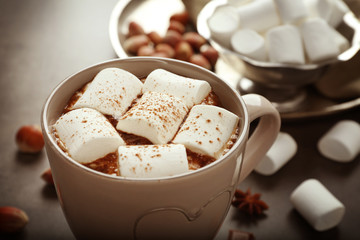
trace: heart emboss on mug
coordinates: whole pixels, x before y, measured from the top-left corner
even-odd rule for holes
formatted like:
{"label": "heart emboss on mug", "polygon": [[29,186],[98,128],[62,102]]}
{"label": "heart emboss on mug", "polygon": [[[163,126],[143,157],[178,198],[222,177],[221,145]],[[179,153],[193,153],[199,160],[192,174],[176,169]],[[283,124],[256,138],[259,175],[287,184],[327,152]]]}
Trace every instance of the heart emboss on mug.
{"label": "heart emboss on mug", "polygon": [[218,230],[218,228],[225,217],[231,196],[231,191],[228,190],[221,193],[208,202],[203,206],[200,209],[197,213],[192,216],[183,209],[174,207],[154,209],[141,216],[135,224],[134,231],[135,239],[139,240],[166,239],[212,239]]}

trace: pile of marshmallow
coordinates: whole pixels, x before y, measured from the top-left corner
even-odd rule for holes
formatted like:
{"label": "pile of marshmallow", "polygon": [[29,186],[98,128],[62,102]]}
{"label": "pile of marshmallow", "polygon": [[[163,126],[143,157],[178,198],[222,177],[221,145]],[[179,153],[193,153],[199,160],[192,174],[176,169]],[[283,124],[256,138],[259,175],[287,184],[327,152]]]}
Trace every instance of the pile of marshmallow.
{"label": "pile of marshmallow", "polygon": [[[98,73],[95,77],[85,88],[84,92],[71,108],[71,110],[60,117],[53,126],[54,132],[62,146],[70,157],[82,164],[90,163],[111,153],[118,151],[119,174],[124,177],[151,178],[169,176],[185,173],[189,171],[186,149],[196,153],[209,156],[216,159],[221,156],[228,141],[238,125],[239,117],[226,109],[216,106],[199,104],[212,91],[209,83],[205,81],[183,77],[161,69],[157,69],[151,72],[143,83],[136,76],[129,72],[118,68],[106,68]],[[151,141],[155,145],[127,145],[118,132],[119,131],[143,137]],[[107,120],[106,115],[110,115],[118,121],[116,128]],[[135,99],[136,103],[132,105]]]}
{"label": "pile of marshmallow", "polygon": [[344,16],[350,10],[342,0],[250,0],[230,1],[225,5],[219,6],[208,20],[208,25],[213,39],[225,48],[231,49],[251,59],[264,62],[299,65],[299,64],[316,63],[334,59],[341,53],[349,48],[349,41],[335,29],[340,25]]}
{"label": "pile of marshmallow", "polygon": [[[327,230],[339,224],[344,216],[345,211],[345,207],[322,183],[315,179],[308,179],[299,185],[292,193],[290,199],[294,206],[300,213],[316,230],[321,231]],[[339,162],[349,162],[355,159],[360,152],[360,124],[352,120],[342,120],[336,124],[321,137],[317,146],[320,153],[327,158]],[[275,173],[285,165],[297,153],[297,143],[288,133],[280,132],[276,140],[265,156],[255,169],[256,172],[263,175],[271,175]]]}

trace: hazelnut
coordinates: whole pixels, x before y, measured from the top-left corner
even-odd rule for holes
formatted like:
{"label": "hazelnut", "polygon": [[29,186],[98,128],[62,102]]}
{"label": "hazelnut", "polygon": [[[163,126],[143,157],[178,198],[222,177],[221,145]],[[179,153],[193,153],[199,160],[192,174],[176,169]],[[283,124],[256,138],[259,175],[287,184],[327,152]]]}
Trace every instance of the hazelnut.
{"label": "hazelnut", "polygon": [[174,20],[180,22],[184,25],[186,25],[189,21],[190,17],[189,19],[189,13],[187,11],[183,11],[183,12],[176,13],[171,16],[170,19],[170,20]]}
{"label": "hazelnut", "polygon": [[211,70],[212,67],[210,63],[203,55],[199,54],[195,54],[190,57],[189,62],[200,66],[205,68],[209,70]]}
{"label": "hazelnut", "polygon": [[0,207],[0,232],[3,233],[14,233],[19,231],[25,227],[29,220],[29,219],[26,213],[22,210],[14,207],[8,206],[2,206],[4,207]]}
{"label": "hazelnut", "polygon": [[173,47],[175,47],[177,43],[181,41],[182,40],[182,36],[179,32],[172,30],[168,30],[165,35],[163,39],[163,43],[166,43],[172,46]]}
{"label": "hazelnut", "polygon": [[183,40],[187,41],[195,50],[199,51],[201,46],[207,42],[205,38],[202,37],[202,36],[195,32],[188,32],[183,35]]}
{"label": "hazelnut", "polygon": [[28,153],[37,153],[41,151],[44,146],[44,141],[42,132],[40,126],[36,125],[26,125],[24,126],[23,126],[17,131],[16,136],[16,142],[18,147],[21,152]]}
{"label": "hazelnut", "polygon": [[205,44],[201,46],[200,51],[201,54],[208,59],[212,66],[216,66],[215,65],[218,59],[219,55],[217,51],[211,46],[209,44]]}
{"label": "hazelnut", "polygon": [[187,61],[188,61],[191,56],[192,56],[193,52],[193,50],[191,46],[188,42],[182,41],[178,43],[175,48],[175,58],[180,60]]}
{"label": "hazelnut", "polygon": [[166,54],[169,58],[173,58],[175,55],[175,51],[169,44],[163,43],[159,43],[161,44],[156,45],[155,50],[157,52],[162,52],[166,53]]}
{"label": "hazelnut", "polygon": [[185,31],[185,26],[180,22],[175,20],[171,20],[169,25],[168,30],[173,30],[179,32],[181,34],[183,34]]}
{"label": "hazelnut", "polygon": [[128,28],[129,32],[128,33],[128,37],[129,37],[137,35],[144,35],[145,33],[144,29],[137,23],[133,21],[132,20],[129,24]]}
{"label": "hazelnut", "polygon": [[163,38],[159,35],[160,34],[154,31],[151,32],[147,34],[147,35],[151,41],[152,42],[156,45],[162,42],[163,40]]}
{"label": "hazelnut", "polygon": [[138,49],[137,54],[137,56],[151,56],[155,51],[154,47],[149,45],[145,45],[143,46],[142,46]]}
{"label": "hazelnut", "polygon": [[146,45],[147,45],[150,43],[150,39],[145,35],[137,35],[130,37],[125,40],[123,46],[124,46],[124,50],[133,54],[136,54],[140,47]]}
{"label": "hazelnut", "polygon": [[158,57],[169,58],[168,54],[165,52],[155,52],[150,56]]}
{"label": "hazelnut", "polygon": [[50,185],[54,185],[54,183],[51,170],[50,168],[46,170],[42,173],[41,177],[46,183]]}

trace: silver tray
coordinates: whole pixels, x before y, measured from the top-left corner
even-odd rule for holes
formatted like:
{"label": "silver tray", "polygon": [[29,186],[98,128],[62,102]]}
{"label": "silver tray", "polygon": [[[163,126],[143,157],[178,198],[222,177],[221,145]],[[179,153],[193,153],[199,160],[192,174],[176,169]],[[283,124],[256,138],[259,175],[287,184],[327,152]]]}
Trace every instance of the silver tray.
{"label": "silver tray", "polygon": [[[163,35],[166,31],[168,26],[168,20],[171,15],[184,9],[188,9],[195,23],[198,12],[207,1],[202,0],[200,1],[162,0],[120,0],[116,5],[111,13],[109,25],[109,35],[112,46],[118,57],[122,58],[130,56],[122,49],[122,44],[126,38],[128,23],[131,21],[135,21],[142,25],[146,32],[155,31]],[[305,102],[305,106],[301,109],[295,112],[291,112],[281,113],[282,119],[286,120],[299,119],[330,115],[336,113],[360,106],[360,97],[352,99],[340,100],[336,100],[325,97],[318,93],[312,86],[307,89],[307,98]],[[232,69],[223,61],[220,58],[214,70],[218,75],[236,89],[242,73],[237,72]],[[358,76],[360,82],[360,69]],[[358,64],[360,67],[360,60]]]}

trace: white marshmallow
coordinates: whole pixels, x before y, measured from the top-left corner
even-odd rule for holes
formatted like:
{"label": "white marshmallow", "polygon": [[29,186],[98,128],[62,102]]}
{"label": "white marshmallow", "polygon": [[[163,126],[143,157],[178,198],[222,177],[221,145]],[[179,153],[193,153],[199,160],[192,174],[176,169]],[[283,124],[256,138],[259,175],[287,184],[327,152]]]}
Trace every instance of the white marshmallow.
{"label": "white marshmallow", "polygon": [[265,31],[270,28],[276,26],[280,24],[280,18],[277,12],[277,10],[273,0],[256,0],[249,3],[238,8],[237,9],[239,15],[240,21],[240,28],[247,28],[252,29],[256,31],[261,32]]}
{"label": "white marshmallow", "polygon": [[293,1],[285,0],[274,0],[276,4],[281,18],[284,23],[293,23],[307,16],[308,12],[303,0],[291,0]]}
{"label": "white marshmallow", "polygon": [[69,155],[75,160],[81,163],[89,163],[108,154],[108,153],[115,152],[120,145],[125,145],[125,143],[112,125],[102,114],[95,110],[87,108],[81,108],[68,112],[59,118],[53,126],[55,131],[55,133],[60,140],[62,145],[64,145]]}
{"label": "white marshmallow", "polygon": [[183,145],[173,144],[167,145],[142,145],[120,146],[118,150],[119,158],[119,164],[120,176],[126,177],[145,178],[150,178],[170,176],[187,172],[189,170],[187,156],[185,147]]}
{"label": "white marshmallow", "polygon": [[267,54],[266,50],[265,41],[263,37],[255,31],[251,29],[241,29],[236,31],[233,35],[231,39],[231,45],[234,50],[239,53],[250,58],[261,61],[266,61],[267,59]]}
{"label": "white marshmallow", "polygon": [[156,69],[150,73],[147,77],[143,87],[143,92],[149,91],[165,93],[172,95],[181,99],[185,102],[188,108],[191,108],[193,105],[198,104],[210,93],[211,87],[209,83],[205,81],[201,80],[197,80],[181,76],[162,69]]}
{"label": "white marshmallow", "polygon": [[324,135],[318,142],[318,149],[322,155],[332,160],[342,162],[348,162],[353,160],[360,152],[360,126],[357,122],[350,120],[342,120],[336,124],[327,132]]}
{"label": "white marshmallow", "polygon": [[194,152],[210,156],[216,158],[220,157],[224,149],[225,145],[233,133],[237,126],[239,119],[239,117],[225,109],[219,107],[208,105],[196,105],[191,110],[189,114],[173,141],[173,143],[182,144],[186,146],[186,148]]}
{"label": "white marshmallow", "polygon": [[314,18],[306,21],[302,24],[301,29],[301,33],[303,37],[304,44],[306,53],[308,57],[311,62],[319,62],[324,60],[328,60],[336,57],[340,52],[339,48],[334,39],[330,29],[331,28],[323,19],[319,18]]}
{"label": "white marshmallow", "polygon": [[272,175],[285,165],[296,153],[297,149],[297,145],[294,139],[290,135],[286,133],[280,132],[278,135],[276,140],[259,164],[256,166],[255,171],[261,174],[266,175]]}
{"label": "white marshmallow", "polygon": [[307,10],[308,16],[310,18],[319,17],[318,11],[317,9],[317,5],[319,0],[303,0],[305,6]]}
{"label": "white marshmallow", "polygon": [[221,45],[226,48],[230,48],[230,39],[233,33],[238,29],[239,25],[239,18],[235,8],[229,6],[227,7],[223,7],[216,10],[209,19],[208,22],[208,26],[210,30],[212,38]]}
{"label": "white marshmallow", "polygon": [[347,39],[335,29],[334,28],[330,28],[332,36],[332,37],[335,41],[341,53],[342,52],[343,52],[350,48],[350,44],[348,40],[349,39]]}
{"label": "white marshmallow", "polygon": [[121,69],[115,68],[107,68],[98,73],[83,94],[75,104],[73,109],[86,107],[95,109],[104,114],[110,115],[117,119],[121,117],[131,104],[134,99],[141,93],[142,87],[141,81],[131,73]]}
{"label": "white marshmallow", "polygon": [[266,35],[267,45],[268,50],[269,54],[269,58],[271,62],[279,63],[296,64],[304,64],[305,62],[304,50],[303,48],[302,39],[297,27],[290,25],[282,25],[273,28],[268,31]]}
{"label": "white marshmallow", "polygon": [[227,4],[231,5],[232,6],[237,7],[248,3],[253,0],[227,0]]}
{"label": "white marshmallow", "polygon": [[318,231],[322,231],[327,230],[338,225],[341,221],[343,217],[345,212],[345,208],[343,204],[337,199],[333,196],[331,192],[322,185],[318,180],[314,179],[308,179],[299,185],[292,193],[290,197],[290,200],[298,212]]}
{"label": "white marshmallow", "polygon": [[116,128],[121,131],[132,134],[144,137],[151,141],[154,144],[166,144],[173,138],[186,115],[188,111],[188,109],[183,101],[176,97],[167,94],[154,92],[145,92],[136,104],[120,118]]}
{"label": "white marshmallow", "polygon": [[346,12],[350,11],[346,4],[341,0],[318,0],[316,5],[318,13],[318,16],[322,18],[326,21],[327,21],[330,26],[335,27],[336,27],[341,23],[344,16]]}

